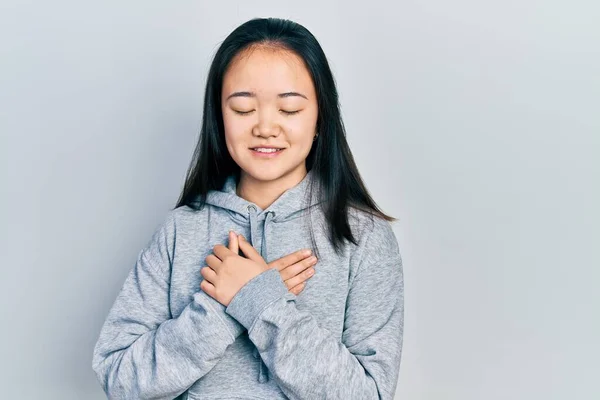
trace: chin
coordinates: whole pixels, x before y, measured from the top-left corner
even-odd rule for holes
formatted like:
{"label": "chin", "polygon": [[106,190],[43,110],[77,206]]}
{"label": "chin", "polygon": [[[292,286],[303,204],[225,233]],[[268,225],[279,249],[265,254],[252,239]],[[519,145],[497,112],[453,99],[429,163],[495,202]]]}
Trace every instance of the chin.
{"label": "chin", "polygon": [[247,175],[253,179],[257,181],[267,182],[268,181],[274,181],[284,176],[286,174],[278,168],[264,169],[260,169],[249,167],[251,168],[242,168],[243,173]]}
{"label": "chin", "polygon": [[291,167],[283,168],[280,166],[261,166],[259,167],[255,165],[245,166],[241,166],[242,172],[250,177],[254,180],[264,182],[270,182],[275,181],[280,179],[284,179],[295,171],[298,167]]}

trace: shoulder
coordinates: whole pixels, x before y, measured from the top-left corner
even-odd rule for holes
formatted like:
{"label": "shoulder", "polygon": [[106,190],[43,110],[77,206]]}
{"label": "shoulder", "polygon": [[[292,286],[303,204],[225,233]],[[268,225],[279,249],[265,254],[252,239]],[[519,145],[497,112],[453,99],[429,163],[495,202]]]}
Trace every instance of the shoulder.
{"label": "shoulder", "polygon": [[198,220],[202,218],[207,214],[209,205],[207,205],[200,209],[193,208],[187,205],[184,205],[171,210],[167,214],[166,219],[176,226],[182,226],[190,224],[195,224]]}
{"label": "shoulder", "polygon": [[362,281],[367,280],[371,280],[378,283],[383,276],[386,280],[398,282],[402,280],[402,260],[400,252],[399,244],[391,223],[385,219],[365,211],[353,209],[352,213],[351,224],[352,229],[356,231],[357,244],[353,250],[351,256],[352,273],[350,277],[350,282],[354,281],[358,275],[362,276]]}
{"label": "shoulder", "polygon": [[391,223],[383,218],[371,213],[350,206],[349,211],[349,223],[353,233],[358,243],[358,248],[370,251],[377,250],[380,248],[384,248],[398,252],[399,250],[398,242]]}
{"label": "shoulder", "polygon": [[184,231],[188,228],[193,228],[197,222],[206,212],[206,207],[201,210],[195,209],[185,205],[167,211],[158,226],[156,230],[155,234],[159,233],[173,238],[178,232],[176,231]]}
{"label": "shoulder", "polygon": [[149,240],[141,251],[142,254],[149,258],[159,258],[173,260],[177,239],[195,233],[198,222],[206,212],[206,208],[200,210],[194,209],[186,205],[171,209],[167,211],[155,228]]}
{"label": "shoulder", "polygon": [[386,274],[390,278],[398,274],[402,274],[402,260],[398,241],[390,222],[376,215],[359,209],[351,208],[349,215],[349,221],[354,234],[357,241],[357,245],[349,244],[353,247],[350,252],[350,260],[351,270],[350,281],[352,282],[358,274],[364,271],[368,271],[367,276],[373,273],[378,274]]}

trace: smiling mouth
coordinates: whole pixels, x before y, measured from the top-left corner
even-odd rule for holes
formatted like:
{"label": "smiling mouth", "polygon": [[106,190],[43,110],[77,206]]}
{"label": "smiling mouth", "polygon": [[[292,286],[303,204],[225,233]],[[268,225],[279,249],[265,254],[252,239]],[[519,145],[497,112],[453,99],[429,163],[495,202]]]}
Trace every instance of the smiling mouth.
{"label": "smiling mouth", "polygon": [[274,154],[282,151],[285,148],[251,148],[252,151],[263,154]]}

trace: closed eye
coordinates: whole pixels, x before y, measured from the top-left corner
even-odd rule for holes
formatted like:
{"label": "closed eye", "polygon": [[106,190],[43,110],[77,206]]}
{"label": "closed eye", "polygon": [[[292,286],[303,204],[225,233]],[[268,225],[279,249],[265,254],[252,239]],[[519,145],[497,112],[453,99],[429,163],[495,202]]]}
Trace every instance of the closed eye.
{"label": "closed eye", "polygon": [[240,115],[246,115],[254,111],[254,110],[247,111],[243,112],[245,111],[232,110],[236,113]]}
{"label": "closed eye", "polygon": [[[255,110],[245,111],[233,110],[236,114],[243,115],[247,115],[253,112]],[[279,110],[281,111],[287,115],[293,115],[298,113],[302,110],[289,111],[283,110]]]}

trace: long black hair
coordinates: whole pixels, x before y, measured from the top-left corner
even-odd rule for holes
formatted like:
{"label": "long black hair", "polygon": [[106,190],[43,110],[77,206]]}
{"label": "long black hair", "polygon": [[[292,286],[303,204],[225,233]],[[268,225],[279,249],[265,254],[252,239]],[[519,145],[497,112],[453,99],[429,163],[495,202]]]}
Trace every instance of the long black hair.
{"label": "long black hair", "polygon": [[319,135],[306,159],[306,169],[314,174],[313,185],[319,186],[310,188],[311,194],[315,189],[322,196],[320,205],[329,226],[329,238],[336,252],[340,252],[345,239],[357,245],[348,220],[348,207],[354,207],[390,221],[396,220],[381,211],[368,192],[361,178],[346,139],[346,135],[340,111],[336,83],[323,50],[314,36],[303,26],[290,20],[275,18],[254,18],[237,27],[222,43],[216,52],[209,70],[206,84],[201,132],[181,195],[175,208],[186,205],[199,210],[205,205],[207,193],[211,190],[221,190],[228,175],[240,176],[240,168],[231,157],[226,146],[221,105],[221,93],[224,75],[236,55],[244,50],[261,45],[273,46],[293,52],[303,60],[315,87],[318,106],[317,131]]}

